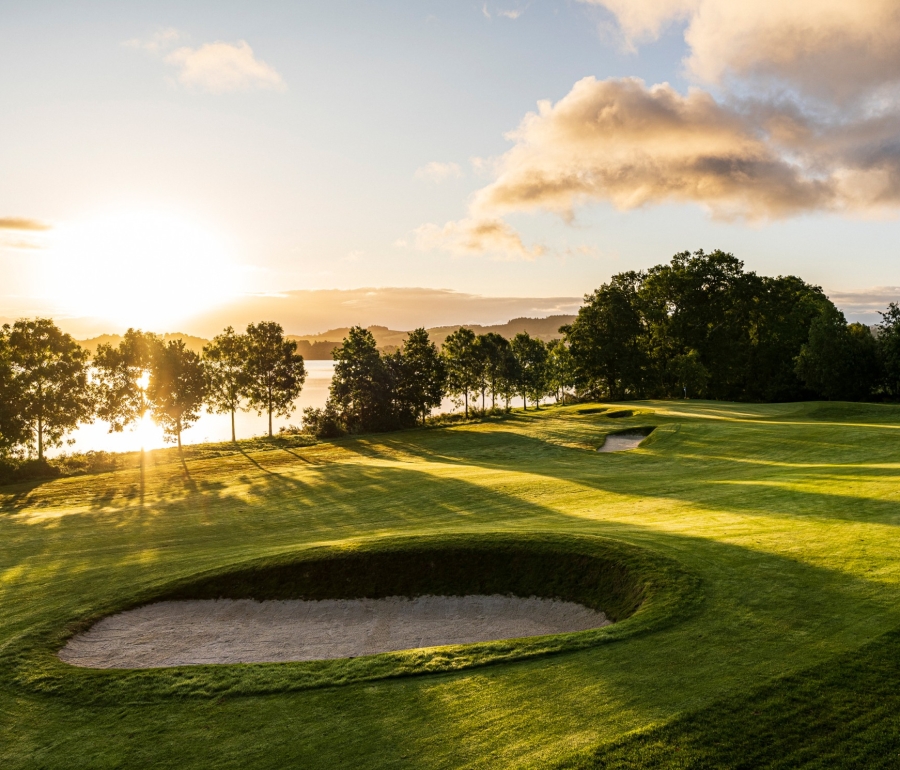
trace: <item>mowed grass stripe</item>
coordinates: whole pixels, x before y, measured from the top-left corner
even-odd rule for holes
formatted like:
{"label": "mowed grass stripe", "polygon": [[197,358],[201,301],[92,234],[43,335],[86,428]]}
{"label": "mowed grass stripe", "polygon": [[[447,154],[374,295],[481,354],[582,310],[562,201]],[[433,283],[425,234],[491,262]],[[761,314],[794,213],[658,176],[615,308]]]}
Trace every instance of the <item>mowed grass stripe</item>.
{"label": "mowed grass stripe", "polygon": [[[286,767],[448,767],[546,766],[589,746],[613,744],[630,731],[670,724],[730,697],[739,700],[772,680],[817,666],[841,665],[857,649],[900,624],[898,475],[900,471],[900,407],[837,404],[739,405],[704,402],[649,402],[631,419],[577,414],[576,408],[548,409],[479,424],[351,439],[309,447],[227,454],[189,461],[190,479],[184,479],[178,464],[150,459],[141,500],[140,475],[136,469],[0,489],[0,648],[5,656],[37,629],[57,628],[119,594],[175,576],[285,552],[302,545],[381,536],[499,531],[592,534],[617,538],[676,558],[702,581],[702,604],[677,626],[604,647],[465,672],[234,699],[117,705],[73,702],[9,686],[11,671],[0,666],[0,758],[4,767]],[[606,432],[649,423],[660,426],[637,452],[597,456]]]}

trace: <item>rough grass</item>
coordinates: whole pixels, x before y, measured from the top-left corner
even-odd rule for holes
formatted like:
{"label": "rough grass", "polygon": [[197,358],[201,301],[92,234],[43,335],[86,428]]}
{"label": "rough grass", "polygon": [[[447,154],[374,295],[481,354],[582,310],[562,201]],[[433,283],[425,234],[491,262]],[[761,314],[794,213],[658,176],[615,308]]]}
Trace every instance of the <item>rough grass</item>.
{"label": "rough grass", "polygon": [[[189,476],[162,457],[149,467],[0,487],[0,763],[4,768],[229,767],[698,767],[891,766],[897,758],[897,633],[900,623],[900,408],[887,405],[796,404],[757,406],[688,401],[627,404],[635,416],[613,419],[567,407],[520,412],[501,420],[293,447],[198,456],[188,461]],[[700,599],[679,620],[599,645],[478,667],[363,681],[316,689],[291,689],[293,676],[263,694],[229,694],[186,685],[161,697],[80,687],[41,668],[49,642],[102,609],[204,573],[222,574],[235,564],[284,558],[306,548],[385,542],[411,536],[479,538],[502,534],[605,539],[680,565],[677,573],[696,577]],[[657,425],[637,451],[600,455],[592,451],[611,430]],[[185,683],[202,675],[181,669]]]}

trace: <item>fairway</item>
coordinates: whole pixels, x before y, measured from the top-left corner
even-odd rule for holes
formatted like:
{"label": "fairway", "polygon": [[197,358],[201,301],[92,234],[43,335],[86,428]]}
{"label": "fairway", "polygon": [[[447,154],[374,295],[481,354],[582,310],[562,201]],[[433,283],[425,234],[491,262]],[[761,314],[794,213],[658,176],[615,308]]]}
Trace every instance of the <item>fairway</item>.
{"label": "fairway", "polygon": [[[858,707],[831,694],[849,686],[872,693],[893,674],[900,624],[900,406],[875,404],[815,403],[762,405],[701,401],[643,401],[618,405],[618,417],[582,405],[531,410],[481,422],[337,440],[304,447],[253,448],[187,460],[188,477],[171,453],[150,453],[144,476],[136,469],[0,487],[0,761],[3,768],[561,767],[754,766],[747,747],[733,757],[727,751],[758,728],[762,751],[780,736],[787,742],[755,766],[895,766],[898,750],[896,710],[882,694]],[[653,586],[640,610],[607,628],[527,644],[405,657],[385,655],[355,661],[162,669],[153,674],[74,669],[54,657],[67,637],[98,616],[207,575],[224,575],[241,564],[286,564],[299,553],[361,553],[354,579],[362,581],[381,550],[427,540],[462,548],[520,547],[616,557]],[[834,740],[856,740],[827,757],[803,744],[832,719]],[[609,433],[648,432],[653,432],[632,451],[597,453]],[[801,731],[782,722],[788,691],[798,726],[812,707],[816,719]],[[853,733],[841,739],[839,727],[855,719]]]}

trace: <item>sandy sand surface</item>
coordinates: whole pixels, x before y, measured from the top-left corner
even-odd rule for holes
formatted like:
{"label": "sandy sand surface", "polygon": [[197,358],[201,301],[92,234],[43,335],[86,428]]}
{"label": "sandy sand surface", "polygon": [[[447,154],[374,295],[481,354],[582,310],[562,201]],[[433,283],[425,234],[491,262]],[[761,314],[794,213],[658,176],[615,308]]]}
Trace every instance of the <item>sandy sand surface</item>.
{"label": "sandy sand surface", "polygon": [[605,442],[597,451],[600,452],[615,452],[636,449],[639,445],[647,436],[640,434],[617,434],[617,435],[607,435]]}
{"label": "sandy sand surface", "polygon": [[87,631],[72,638],[58,655],[63,661],[79,666],[95,668],[140,668],[219,663],[279,662],[343,658],[399,650],[586,630],[610,624],[605,615],[574,603],[534,598],[526,599],[496,595],[476,595],[460,597],[424,596],[412,599],[402,598],[308,601],[200,600],[160,602],[105,618]]}

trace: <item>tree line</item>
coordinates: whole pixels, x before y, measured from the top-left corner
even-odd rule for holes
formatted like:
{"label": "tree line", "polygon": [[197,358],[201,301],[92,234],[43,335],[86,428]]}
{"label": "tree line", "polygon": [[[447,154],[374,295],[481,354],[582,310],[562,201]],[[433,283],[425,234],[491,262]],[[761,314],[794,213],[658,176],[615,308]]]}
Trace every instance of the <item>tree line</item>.
{"label": "tree line", "polygon": [[328,400],[323,409],[307,408],[303,414],[303,423],[306,430],[320,437],[331,437],[345,433],[388,431],[424,424],[428,416],[447,396],[454,400],[468,418],[473,410],[488,412],[487,400],[490,396],[490,409],[510,410],[512,399],[521,398],[523,409],[537,405],[547,396],[563,397],[572,384],[572,369],[568,347],[559,339],[548,344],[523,332],[509,340],[496,333],[477,334],[463,326],[447,337],[440,350],[423,327],[410,332],[400,349],[389,353],[379,351],[373,333],[357,325],[333,352],[335,367]]}
{"label": "tree line", "polygon": [[581,394],[610,399],[690,397],[737,401],[858,400],[900,399],[900,307],[892,302],[874,329],[859,323],[850,323],[819,288],[793,276],[767,277],[744,271],[742,262],[726,252],[677,253],[671,262],[643,271],[622,272],[587,297],[574,322],[561,330],[573,360],[575,385]]}
{"label": "tree line", "polygon": [[182,340],[163,341],[158,335],[130,328],[117,345],[101,344],[90,361],[88,353],[49,319],[21,319],[0,329],[0,453],[36,455],[42,461],[47,448],[60,446],[65,436],[80,424],[99,418],[107,421],[113,433],[135,425],[148,413],[162,428],[166,438],[181,447],[181,434],[197,421],[205,405],[210,412],[231,414],[232,441],[236,439],[233,415],[239,408],[266,413],[271,437],[273,416],[290,416],[306,378],[303,357],[296,353],[296,342],[285,339],[281,325],[273,322],[250,324],[244,334],[238,334],[230,327],[204,347],[202,355],[188,349]]}
{"label": "tree line", "polygon": [[[561,337],[548,343],[522,332],[510,340],[496,333],[477,334],[464,326],[448,336],[439,350],[423,327],[412,331],[398,351],[380,352],[370,331],[356,326],[332,353],[336,368],[325,408],[303,410],[303,429],[320,437],[399,429],[421,424],[448,396],[470,417],[473,411],[508,410],[517,398],[525,409],[547,398],[612,399],[694,397],[737,401],[842,400],[900,400],[900,306],[892,302],[874,328],[848,321],[820,289],[794,276],[765,277],[745,270],[742,262],[725,251],[678,253],[670,262],[642,271],[622,272],[587,296],[574,321],[560,329]],[[80,424],[100,417],[118,432],[151,414],[169,440],[181,445],[181,433],[197,420],[203,410],[231,415],[232,440],[236,440],[234,418],[241,409],[267,415],[270,437],[273,417],[290,417],[307,375],[295,341],[286,340],[281,325],[270,321],[249,325],[243,334],[227,328],[196,354],[178,340],[165,341],[153,333],[130,329],[117,345],[100,345],[93,358],[49,319],[24,319],[0,328],[0,453],[43,455]]]}

